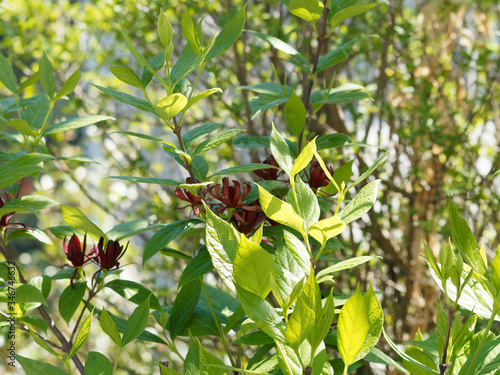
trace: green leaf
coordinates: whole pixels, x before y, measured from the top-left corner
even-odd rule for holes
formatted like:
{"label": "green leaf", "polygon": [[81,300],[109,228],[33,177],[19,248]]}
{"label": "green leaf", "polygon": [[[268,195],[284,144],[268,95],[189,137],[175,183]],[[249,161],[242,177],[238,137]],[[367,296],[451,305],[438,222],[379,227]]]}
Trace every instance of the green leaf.
{"label": "green leaf", "polygon": [[361,217],[365,214],[372,208],[377,196],[377,187],[380,180],[376,180],[364,186],[348,204],[339,214],[339,216],[345,224],[347,224]]}
{"label": "green leaf", "polygon": [[181,374],[174,370],[159,363],[160,369],[160,375],[181,375]]}
{"label": "green leaf", "polygon": [[236,147],[245,149],[258,148],[270,148],[270,137],[255,136],[245,135],[246,136],[241,136],[234,139],[233,143]]}
{"label": "green leaf", "polygon": [[[166,144],[170,144],[170,142],[166,142],[162,139],[160,138],[147,135],[140,133],[133,132],[127,131],[116,131],[109,134],[123,134],[131,136],[148,140],[152,141],[163,142]],[[175,147],[172,143],[172,147],[176,148]]]}
{"label": "green leaf", "polygon": [[292,205],[283,201],[269,193],[267,190],[258,185],[261,206],[267,217],[282,224],[290,227],[304,234],[304,221],[295,211]]}
{"label": "green leaf", "polygon": [[55,80],[53,68],[52,64],[44,52],[41,60],[40,61],[40,65],[39,69],[40,79],[42,86],[45,92],[51,100],[54,99],[55,93]]}
{"label": "green leaf", "polygon": [[102,329],[112,340],[114,343],[120,347],[122,347],[122,341],[115,322],[114,321],[104,308],[103,308],[99,318],[99,322]]}
{"label": "green leaf", "polygon": [[193,51],[194,51],[196,55],[200,55],[202,51],[201,47],[200,38],[198,34],[194,23],[189,13],[189,8],[186,7],[182,15],[181,23],[181,27],[184,37]]}
{"label": "green leaf", "polygon": [[327,240],[336,236],[343,232],[346,227],[345,221],[344,223],[339,216],[334,216],[329,218],[321,220],[313,224],[309,229],[308,234],[317,240],[320,244],[325,245]]}
{"label": "green leaf", "polygon": [[185,77],[191,73],[203,62],[204,58],[204,54],[197,55],[188,44],[184,48],[181,53],[177,61],[174,65],[170,73],[171,84],[174,85],[178,83],[181,79]]}
{"label": "green leaf", "polygon": [[50,123],[51,119],[51,110],[50,101],[47,95],[43,94],[34,97],[29,99],[31,100],[27,103],[27,108],[22,114],[22,118],[28,122],[32,128],[36,130],[40,130],[45,123]]}
{"label": "green leaf", "polygon": [[6,57],[0,52],[0,80],[5,86],[10,91],[15,94],[17,89],[17,85],[16,78],[12,66]]}
{"label": "green leaf", "polygon": [[78,68],[64,83],[62,87],[56,95],[54,100],[57,100],[67,95],[72,92],[76,87],[81,79],[80,68]]}
{"label": "green leaf", "polygon": [[291,170],[291,177],[292,179],[310,163],[316,150],[315,138],[305,146],[295,161]]}
{"label": "green leaf", "polygon": [[242,173],[251,172],[256,170],[267,169],[276,169],[278,168],[271,165],[258,163],[250,163],[252,164],[241,165],[232,167],[225,169],[222,170],[210,176],[210,177],[221,176],[225,176],[225,175]]}
{"label": "green leaf", "polygon": [[182,183],[168,179],[154,178],[141,177],[127,176],[111,176],[107,177],[110,178],[128,181],[139,183],[155,184],[178,187],[182,184]]}
{"label": "green leaf", "polygon": [[465,220],[459,214],[457,208],[450,198],[449,200],[449,212],[451,224],[452,236],[454,242],[464,257],[476,271],[482,275],[486,275],[487,269],[485,264],[480,254],[476,238]]}
{"label": "green leaf", "polygon": [[112,117],[99,115],[89,115],[91,116],[78,117],[67,120],[53,125],[48,128],[43,132],[42,136],[45,136],[62,132],[67,132],[65,131],[76,129],[93,124],[103,121],[112,120],[116,120]]}
{"label": "green leaf", "polygon": [[16,288],[15,301],[17,303],[40,303],[46,305],[48,305],[40,289],[33,285],[29,284],[21,284]]}
{"label": "green leaf", "polygon": [[102,91],[106,93],[115,99],[123,103],[131,105],[141,110],[152,113],[157,115],[156,111],[149,102],[143,99],[124,93],[111,89],[100,86],[99,85],[91,84],[93,86]]}
{"label": "green leaf", "polygon": [[[17,91],[18,94],[28,87],[32,86],[33,85],[39,81],[39,72],[36,72],[29,78],[22,82]],[[2,69],[0,66],[0,70],[2,70]]]}
{"label": "green leaf", "polygon": [[164,119],[169,122],[180,112],[181,112],[186,105],[188,101],[184,95],[179,93],[174,94],[170,95],[163,99],[159,101],[156,105],[155,109],[158,115]]}
{"label": "green leaf", "polygon": [[92,312],[84,321],[77,334],[72,348],[68,356],[68,358],[72,358],[80,350],[87,340],[90,333],[92,318]]}
{"label": "green leaf", "polygon": [[150,312],[150,297],[149,297],[137,307],[128,319],[127,324],[127,328],[124,333],[122,339],[122,347],[123,347],[136,338],[144,331],[147,325],[148,320]]}
{"label": "green leaf", "polygon": [[195,149],[192,154],[192,156],[206,152],[230,140],[245,130],[237,129],[230,129],[221,132],[199,144]]}
{"label": "green leaf", "polygon": [[279,166],[292,178],[291,172],[293,167],[294,161],[292,156],[288,145],[285,140],[276,130],[273,123],[270,142],[271,152]]}
{"label": "green leaf", "polygon": [[14,231],[10,232],[7,238],[7,241],[9,241],[16,238],[28,238],[37,240],[42,243],[50,245],[54,245],[53,244],[50,238],[42,231],[36,228],[27,228],[25,229],[21,229]]}
{"label": "green leaf", "polygon": [[5,163],[0,166],[0,189],[4,188],[16,182],[25,177],[42,171],[44,169],[38,164],[54,158],[52,156],[43,154],[31,153],[14,159]]}
{"label": "green leaf", "polygon": [[500,244],[497,248],[495,257],[492,263],[492,265],[491,276],[494,287],[496,288],[497,294],[500,293]]}
{"label": "green leaf", "polygon": [[331,19],[329,20],[332,27],[332,30],[336,28],[345,20],[363,13],[370,9],[374,8],[376,6],[380,3],[369,3],[367,4],[357,5],[345,8],[335,13]]}
{"label": "green leaf", "polygon": [[102,237],[106,239],[106,236],[102,230],[100,229],[85,216],[78,208],[62,205],[61,206],[61,211],[63,219],[68,225],[77,230],[88,233],[88,235],[97,240],[98,240]]}
{"label": "green leaf", "polygon": [[15,129],[20,133],[27,136],[35,137],[38,133],[33,129],[32,129],[27,121],[23,119],[9,119],[5,125],[11,127]]}
{"label": "green leaf", "polygon": [[333,320],[335,313],[334,299],[333,295],[333,291],[331,291],[327,298],[325,303],[324,303],[322,312],[317,320],[317,325],[312,333],[314,338],[315,339],[311,342],[313,350],[319,346],[330,330]]}
{"label": "green leaf", "polygon": [[311,74],[311,68],[309,63],[306,58],[302,55],[294,48],[283,41],[273,36],[264,34],[255,31],[249,30],[245,30],[248,32],[271,44],[274,48],[284,53],[292,56],[296,58],[299,63],[299,67]]}
{"label": "green leaf", "polygon": [[304,341],[315,324],[315,320],[316,316],[314,311],[307,305],[304,299],[299,298],[295,305],[294,309],[288,321],[285,332],[287,343],[291,348],[297,349],[302,343]]}
{"label": "green leaf", "polygon": [[206,212],[206,226],[205,243],[210,254],[214,266],[224,283],[234,292],[235,290],[235,284],[233,276],[233,263],[235,259],[237,250],[239,246],[239,233],[229,224],[220,218],[211,211],[209,207],[204,204]]}
{"label": "green leaf", "polygon": [[104,355],[98,352],[92,351],[88,354],[85,366],[85,371],[86,375],[112,375],[113,371],[113,367],[109,359]]}
{"label": "green leaf", "polygon": [[247,316],[263,331],[273,338],[282,342],[285,342],[285,327],[281,317],[279,316],[270,303],[253,293],[242,288],[236,283],[236,293]]}
{"label": "green leaf", "polygon": [[44,319],[38,316],[26,315],[22,317],[22,319],[23,323],[31,326],[36,327],[47,333],[48,326],[48,322]]}
{"label": "green leaf", "polygon": [[383,312],[370,283],[369,289],[363,297],[358,284],[356,292],[341,309],[338,321],[337,329],[338,335],[338,348],[346,367],[361,359],[370,352],[377,342],[382,331],[383,319]]}
{"label": "green leaf", "polygon": [[294,90],[286,103],[284,109],[284,118],[285,122],[292,134],[299,138],[304,128],[306,121],[307,111],[302,101],[295,93]]}
{"label": "green leaf", "polygon": [[266,251],[258,244],[252,241],[248,240],[245,236],[241,236],[239,246],[233,264],[233,277],[239,287],[247,290],[263,298],[267,296],[271,290],[271,277],[273,277],[274,271],[273,259],[270,254]]}
{"label": "green leaf", "polygon": [[[301,241],[291,233],[285,230],[283,232],[283,238],[284,238],[287,250],[290,252],[297,263],[304,273],[305,274],[309,273],[310,267],[310,255],[307,249]],[[299,278],[303,277],[302,273]]]}
{"label": "green leaf", "polygon": [[199,93],[198,93],[189,99],[186,105],[183,110],[184,112],[186,111],[195,104],[199,101],[215,93],[222,93],[223,91],[219,88],[212,88]]}
{"label": "green leaf", "polygon": [[361,256],[342,261],[335,264],[320,271],[317,275],[318,283],[320,283],[330,279],[334,274],[338,272],[356,267],[367,262],[376,258],[382,258],[378,256]]}
{"label": "green leaf", "polygon": [[188,264],[183,271],[179,280],[178,287],[179,288],[188,283],[200,277],[209,272],[214,268],[213,264],[211,260],[210,254],[206,248],[207,247],[202,247],[199,252]]}
{"label": "green leaf", "polygon": [[36,343],[41,347],[59,359],[62,360],[62,356],[52,349],[39,335],[32,330],[30,328],[29,333]]}
{"label": "green leaf", "polygon": [[80,282],[78,283],[74,283],[75,289],[70,285],[67,286],[60,296],[58,306],[61,317],[65,320],[68,325],[71,319],[78,308],[84,296],[86,289],[86,282]]}
{"label": "green leaf", "polygon": [[339,104],[357,100],[369,99],[372,97],[366,92],[365,92],[363,87],[355,84],[347,83],[332,89],[328,90],[319,90],[312,93],[311,97],[311,101],[314,105],[321,104]]}
{"label": "green leaf", "polygon": [[202,286],[199,278],[198,278],[184,285],[177,294],[168,321],[168,329],[171,337],[174,339],[182,332],[189,322],[200,298],[201,290]]}
{"label": "green leaf", "polygon": [[172,241],[180,235],[185,231],[195,225],[201,221],[190,219],[186,219],[166,225],[156,233],[152,237],[148,242],[144,250],[143,257],[143,264],[153,256],[168,245]]}
{"label": "green leaf", "polygon": [[31,359],[22,356],[16,353],[16,359],[19,363],[27,375],[67,375],[69,374],[61,369],[50,364]]}
{"label": "green leaf", "polygon": [[[151,67],[153,71],[157,71],[162,68],[165,63],[166,56],[165,55],[165,50],[162,50],[148,61],[149,66]],[[151,73],[145,65],[143,69],[141,77],[141,81],[142,81],[144,87],[146,87],[150,82],[153,76],[152,71]]]}
{"label": "green leaf", "polygon": [[205,61],[208,61],[217,56],[228,50],[236,41],[239,38],[244,26],[245,22],[245,15],[246,3],[245,6],[230,20],[223,27],[221,31],[217,36],[212,47],[205,57]]}
{"label": "green leaf", "polygon": [[204,136],[218,129],[223,123],[209,123],[197,127],[192,129],[184,134],[182,137],[185,147],[188,148],[199,138]]}
{"label": "green leaf", "polygon": [[319,58],[317,67],[316,72],[319,72],[329,68],[345,60],[349,56],[347,52],[351,51],[353,46],[359,42],[372,36],[362,36],[364,37],[359,37],[339,47],[334,50],[328,52]]}
{"label": "green leaf", "polygon": [[165,12],[161,11],[159,16],[157,28],[160,41],[162,45],[166,48],[172,43],[173,33],[173,31],[172,26],[167,17]]}
{"label": "green leaf", "polygon": [[162,309],[160,305],[156,296],[147,288],[141,284],[133,281],[121,279],[116,279],[107,283],[105,287],[109,288],[124,298],[138,305],[142,303],[147,299],[150,298],[150,307],[159,311]]}
{"label": "green leaf", "polygon": [[315,24],[320,17],[323,12],[324,6],[322,2],[318,0],[291,0],[288,6],[290,12],[296,16],[301,18],[313,24]]}
{"label": "green leaf", "polygon": [[[287,200],[298,214],[303,218],[305,226],[304,230],[306,233],[310,226],[317,222],[320,216],[320,209],[316,195],[309,186],[309,185],[302,181],[301,177],[297,177],[293,187],[295,191],[295,195],[291,189],[287,196]],[[295,196],[296,196],[298,203],[295,202]]]}
{"label": "green leaf", "polygon": [[[419,348],[415,346],[408,346],[404,352],[415,360],[431,368],[436,369],[437,366],[431,357],[428,356],[426,352],[423,351]],[[422,369],[418,366],[410,362],[403,359],[403,364],[404,368],[408,370],[412,373],[422,375],[429,375],[434,373]]]}
{"label": "green leaf", "polygon": [[109,68],[113,75],[121,81],[129,85],[142,89],[144,89],[144,84],[134,72],[129,68],[125,66],[121,65],[114,65]]}
{"label": "green leaf", "polygon": [[52,199],[37,195],[27,195],[7,202],[0,210],[0,217],[1,217],[11,212],[27,212],[25,211],[36,213],[36,211],[51,207],[57,205],[58,203]]}
{"label": "green leaf", "polygon": [[159,224],[150,226],[148,220],[144,219],[137,219],[129,222],[118,224],[114,226],[111,230],[106,233],[107,238],[112,240],[116,240],[118,241],[136,234],[144,232],[149,230],[161,228],[163,226]]}
{"label": "green leaf", "polygon": [[288,101],[288,95],[284,96],[283,94],[277,95],[272,95],[262,94],[262,95],[255,97],[250,100],[250,104],[252,115],[252,119],[256,117],[260,113],[284,103]]}
{"label": "green leaf", "polygon": [[329,149],[342,146],[343,145],[347,142],[348,142],[352,141],[350,137],[344,134],[339,133],[336,133],[332,134],[328,134],[319,138],[317,138],[316,142],[316,146],[317,150]]}
{"label": "green leaf", "polygon": [[346,188],[346,192],[347,191],[358,184],[364,180],[373,173],[373,172],[384,160],[388,153],[387,149],[378,159],[354,182],[348,187]]}

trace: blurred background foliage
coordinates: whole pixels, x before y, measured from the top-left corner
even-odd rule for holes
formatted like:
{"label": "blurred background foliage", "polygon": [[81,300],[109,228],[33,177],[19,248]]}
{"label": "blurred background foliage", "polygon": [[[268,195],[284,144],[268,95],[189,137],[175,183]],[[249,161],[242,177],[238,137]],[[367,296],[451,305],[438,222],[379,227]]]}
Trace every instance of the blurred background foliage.
{"label": "blurred background foliage", "polygon": [[[500,60],[500,7],[497,1],[453,0],[446,1],[386,0],[382,6],[345,22],[327,42],[327,51],[359,36],[374,35],[358,43],[358,51],[336,67],[335,83],[352,82],[366,85],[374,100],[323,107],[309,123],[310,137],[336,132],[348,134],[353,140],[375,146],[335,148],[326,159],[336,168],[352,159],[354,176],[375,160],[378,148],[390,148],[388,161],[374,173],[382,180],[378,200],[371,213],[347,229],[341,238],[344,248],[334,254],[338,259],[376,253],[384,259],[343,275],[337,282],[337,291],[352,293],[358,280],[364,289],[373,278],[386,314],[385,327],[398,342],[412,339],[417,330],[432,333],[439,294],[420,256],[424,239],[435,252],[450,234],[446,212],[448,196],[460,206],[491,257],[498,240],[500,225],[500,180],[494,177],[500,166]],[[56,154],[84,155],[102,164],[84,165],[58,163],[58,169],[40,177],[38,187],[61,202],[77,206],[106,230],[119,222],[141,218],[165,224],[190,214],[174,208],[182,205],[171,188],[161,189],[156,185],[126,184],[106,176],[125,175],[182,179],[187,177],[166,154],[149,141],[112,133],[121,129],[155,135],[165,133],[158,121],[97,91],[89,82],[123,91],[131,90],[109,73],[109,65],[126,64],[140,73],[121,36],[120,21],[138,48],[149,59],[161,49],[156,32],[156,20],[161,8],[166,11],[176,34],[180,36],[180,19],[185,1],[107,0],[94,1],[6,0],[0,3],[0,50],[12,58],[17,76],[26,78],[36,72],[43,50],[50,57],[60,83],[81,65],[84,78],[64,106],[56,106],[54,116],[61,119],[88,114],[107,114],[117,119],[102,126],[90,126],[62,136],[51,146]],[[280,53],[245,31],[230,51],[210,63],[197,88],[222,87],[224,95],[211,97],[184,122],[190,126],[211,122],[223,122],[228,126],[246,129],[249,135],[269,135],[272,121],[283,130],[282,109],[268,111],[252,118],[249,102],[253,95],[237,86],[276,80],[272,68],[301,94],[305,83],[295,67]],[[290,15],[281,1],[248,1],[246,28],[278,37],[313,55],[313,30],[304,22]],[[176,282],[184,265],[181,259],[161,258],[140,267],[142,250],[151,233],[138,237],[124,259],[123,277],[149,285],[167,303],[176,294]],[[51,247],[19,242],[18,249],[23,267],[31,274],[54,273],[64,260],[61,243],[57,239]],[[196,18],[204,17],[204,34],[211,35],[245,3],[239,0],[189,1]],[[122,355],[122,374],[149,374],[153,360],[177,361],[177,357],[150,343],[137,342],[138,348]],[[252,151],[224,146],[211,154],[210,172],[267,156],[262,149]],[[109,292],[103,296],[121,312],[130,313],[131,306],[119,304],[120,297]],[[40,228],[62,224],[58,213],[40,218]],[[95,343],[106,354],[107,337]],[[177,245],[184,250],[191,245],[181,240]],[[184,46],[177,42],[175,56]],[[373,373],[366,367],[358,373]],[[317,82],[323,82],[322,71]]]}

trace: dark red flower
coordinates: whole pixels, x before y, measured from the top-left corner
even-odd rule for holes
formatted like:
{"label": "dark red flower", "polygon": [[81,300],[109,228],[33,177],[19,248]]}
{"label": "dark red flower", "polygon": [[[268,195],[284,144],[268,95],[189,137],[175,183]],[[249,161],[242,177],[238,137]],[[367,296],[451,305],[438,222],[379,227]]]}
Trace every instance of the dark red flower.
{"label": "dark red flower", "polygon": [[[309,174],[308,176],[306,172],[306,177],[307,177],[306,181],[311,188],[316,189],[327,186],[329,184],[329,180],[318,161],[316,161],[310,165]],[[333,176],[333,169],[330,165],[327,168],[331,176]]]}
{"label": "dark red flower", "polygon": [[66,244],[66,237],[63,243],[63,248],[67,258],[72,264],[76,268],[81,267],[91,259],[91,255],[95,253],[96,249],[95,244],[92,248],[88,255],[85,255],[86,247],[86,235],[85,233],[83,247],[81,245],[79,238],[74,234],[70,239],[68,244]]}
{"label": "dark red flower", "polygon": [[[9,213],[0,217],[0,228],[2,228],[7,227],[8,223],[13,216],[14,214],[14,212],[10,212],[12,213]],[[3,208],[6,202],[4,200],[0,195],[0,208]]]}
{"label": "dark red flower", "polygon": [[[197,215],[199,214],[199,206],[202,206],[203,204],[202,200],[189,191],[181,188],[176,188],[175,193],[178,198],[191,204],[181,207],[176,207],[176,209],[183,209],[187,207],[191,207],[194,214]],[[187,184],[191,184],[193,183],[191,178],[187,178],[186,181]]]}
{"label": "dark red flower", "polygon": [[231,186],[228,178],[224,176],[222,183],[222,189],[220,185],[213,186],[208,190],[211,196],[223,203],[224,206],[217,209],[218,212],[224,212],[226,208],[234,209],[243,207],[243,199],[250,193],[251,187],[249,184],[245,184],[242,192],[241,186],[239,182],[233,179],[233,185]]}
{"label": "dark red flower", "polygon": [[[281,170],[276,168],[268,168],[266,169],[262,169],[253,171],[255,174],[265,180],[276,180],[285,172]],[[276,161],[273,156],[270,156],[262,162],[258,159],[257,158],[257,163],[259,163],[271,165],[275,167],[279,167],[277,162]]]}
{"label": "dark red flower", "polygon": [[108,240],[105,247],[104,246],[105,239],[101,237],[97,246],[97,255],[94,259],[101,267],[101,269],[109,270],[116,266],[118,269],[119,265],[119,260],[124,254],[128,246],[128,242],[125,248],[121,245],[120,245],[118,241]]}
{"label": "dark red flower", "polygon": [[233,214],[231,220],[235,225],[237,230],[242,233],[248,234],[254,231],[258,225],[262,223],[266,219],[266,215],[264,213],[261,208],[258,200],[253,202],[248,206],[244,206],[236,210]]}

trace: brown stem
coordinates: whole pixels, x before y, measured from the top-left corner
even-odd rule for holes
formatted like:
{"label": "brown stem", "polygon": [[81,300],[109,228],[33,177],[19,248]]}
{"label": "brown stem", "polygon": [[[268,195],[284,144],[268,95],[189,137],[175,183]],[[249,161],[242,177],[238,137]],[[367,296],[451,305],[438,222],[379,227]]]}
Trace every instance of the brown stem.
{"label": "brown stem", "polygon": [[[323,1],[324,6],[324,10],[322,16],[323,21],[321,30],[317,40],[318,41],[318,45],[314,59],[312,72],[309,81],[304,101],[304,104],[307,110],[308,109],[316,72],[318,63],[325,40],[326,32],[326,26],[328,23],[328,14],[330,10],[326,5],[327,0]],[[301,133],[298,140],[298,149],[297,151],[299,154],[302,148],[302,143],[305,127],[305,125]],[[306,125],[307,123],[307,117],[306,119]]]}
{"label": "brown stem", "polygon": [[451,328],[453,317],[455,311],[452,306],[448,307],[448,320],[446,336],[445,338],[443,354],[441,362],[439,366],[440,370],[440,375],[444,375],[445,374],[448,367],[449,367],[449,363],[447,363],[447,356],[448,348],[451,332]]}

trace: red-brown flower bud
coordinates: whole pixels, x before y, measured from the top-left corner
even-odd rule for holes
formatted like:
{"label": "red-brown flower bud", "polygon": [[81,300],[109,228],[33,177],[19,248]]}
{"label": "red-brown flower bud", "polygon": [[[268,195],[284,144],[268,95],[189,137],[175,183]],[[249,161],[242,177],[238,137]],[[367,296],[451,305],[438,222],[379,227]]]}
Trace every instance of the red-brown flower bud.
{"label": "red-brown flower bud", "polygon": [[[311,164],[309,171],[309,177],[306,173],[307,180],[306,181],[312,189],[316,189],[327,186],[329,184],[329,180],[318,161]],[[333,169],[330,165],[327,168],[330,174],[333,175]]]}
{"label": "red-brown flower bud", "polygon": [[[189,191],[184,189],[178,188],[176,188],[175,193],[178,198],[191,204],[181,207],[176,208],[178,209],[182,209],[187,207],[191,207],[194,214],[197,215],[199,214],[199,206],[202,206],[203,204],[201,199]],[[187,184],[191,184],[193,183],[191,178],[187,178],[186,181]]]}
{"label": "red-brown flower bud", "polygon": [[63,249],[65,253],[67,258],[72,264],[76,268],[81,267],[90,260],[90,256],[95,252],[95,245],[91,250],[87,256],[85,255],[86,247],[86,233],[84,239],[83,248],[81,245],[80,241],[76,235],[77,234],[73,234],[73,235],[70,239],[68,244],[66,244],[66,237],[64,240],[63,245]]}

